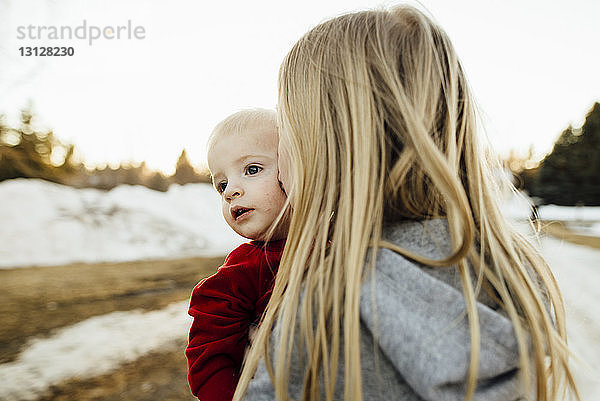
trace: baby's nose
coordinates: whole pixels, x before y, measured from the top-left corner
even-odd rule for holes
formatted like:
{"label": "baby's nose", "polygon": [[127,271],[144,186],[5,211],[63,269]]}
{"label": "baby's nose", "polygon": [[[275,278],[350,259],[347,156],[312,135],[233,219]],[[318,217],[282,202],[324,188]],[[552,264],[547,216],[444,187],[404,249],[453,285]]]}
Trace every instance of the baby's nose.
{"label": "baby's nose", "polygon": [[240,186],[234,185],[228,185],[225,191],[225,198],[230,201],[234,199],[243,195],[243,190]]}

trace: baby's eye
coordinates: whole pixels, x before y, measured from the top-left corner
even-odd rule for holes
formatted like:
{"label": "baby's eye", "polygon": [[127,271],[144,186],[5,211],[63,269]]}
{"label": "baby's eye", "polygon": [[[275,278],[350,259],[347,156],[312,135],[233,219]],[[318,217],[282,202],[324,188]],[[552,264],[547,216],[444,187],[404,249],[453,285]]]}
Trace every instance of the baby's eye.
{"label": "baby's eye", "polygon": [[223,193],[225,191],[227,184],[227,182],[226,182],[222,181],[224,182],[219,182],[216,187],[216,188],[219,193]]}
{"label": "baby's eye", "polygon": [[250,165],[246,167],[246,175],[254,175],[258,173],[262,170],[262,167],[254,165]]}

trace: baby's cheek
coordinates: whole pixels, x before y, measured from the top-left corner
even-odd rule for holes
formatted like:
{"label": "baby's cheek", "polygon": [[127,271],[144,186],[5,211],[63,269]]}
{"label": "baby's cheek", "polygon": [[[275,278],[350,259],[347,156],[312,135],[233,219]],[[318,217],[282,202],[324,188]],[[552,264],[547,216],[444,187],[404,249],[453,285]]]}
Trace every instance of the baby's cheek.
{"label": "baby's cheek", "polygon": [[231,222],[232,220],[231,215],[229,209],[229,205],[225,204],[223,204],[222,209],[222,215],[226,223],[231,226]]}

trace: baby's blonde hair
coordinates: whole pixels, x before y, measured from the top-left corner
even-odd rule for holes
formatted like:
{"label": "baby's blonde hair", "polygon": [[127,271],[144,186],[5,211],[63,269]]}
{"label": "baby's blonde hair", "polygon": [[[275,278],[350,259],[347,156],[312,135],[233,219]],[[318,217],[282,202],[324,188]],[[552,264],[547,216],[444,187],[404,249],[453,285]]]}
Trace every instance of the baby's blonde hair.
{"label": "baby's blonde hair", "polygon": [[[280,141],[289,153],[294,207],[287,242],[268,309],[247,360],[234,399],[240,400],[262,355],[271,374],[277,399],[288,400],[289,366],[295,338],[302,339],[307,362],[302,400],[320,399],[320,377],[328,400],[333,400],[342,337],[345,366],[345,400],[362,400],[359,301],[368,247],[387,247],[414,261],[433,267],[455,265],[460,273],[471,335],[471,352],[465,399],[472,400],[477,382],[480,332],[476,301],[481,289],[493,296],[512,321],[518,341],[524,391],[544,401],[557,399],[565,388],[577,390],[569,367],[563,302],[556,281],[540,254],[504,219],[496,202],[499,197],[477,136],[475,106],[461,65],[445,32],[414,7],[402,6],[389,10],[369,11],[340,16],[315,27],[296,43],[281,65],[279,80]],[[425,219],[444,216],[448,220],[454,252],[444,260],[432,260],[381,240],[382,223],[404,219]],[[281,344],[272,352],[269,345],[270,331],[277,319]],[[373,269],[376,252],[372,252],[367,265]],[[531,378],[535,376],[535,389],[529,388]]]}
{"label": "baby's blonde hair", "polygon": [[208,152],[211,149],[216,140],[223,135],[242,135],[246,129],[260,125],[271,128],[277,133],[277,113],[275,110],[260,108],[243,109],[230,115],[216,125],[208,139],[207,144]]}

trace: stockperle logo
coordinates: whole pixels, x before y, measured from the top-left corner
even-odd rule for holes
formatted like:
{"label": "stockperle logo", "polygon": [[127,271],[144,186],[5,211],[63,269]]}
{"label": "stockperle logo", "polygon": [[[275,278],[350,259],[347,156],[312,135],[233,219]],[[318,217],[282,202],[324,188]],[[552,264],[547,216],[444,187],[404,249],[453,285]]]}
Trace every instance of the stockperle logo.
{"label": "stockperle logo", "polygon": [[74,26],[64,25],[59,26],[51,25],[24,25],[16,27],[17,35],[17,39],[22,40],[86,40],[90,47],[95,41],[102,40],[143,40],[146,36],[145,26],[135,25],[129,19],[125,25],[112,25],[100,26],[88,24],[87,20],[84,19],[81,25]]}

